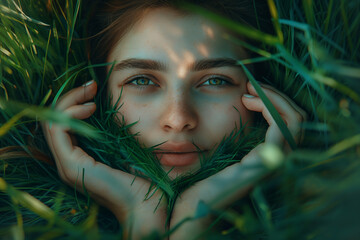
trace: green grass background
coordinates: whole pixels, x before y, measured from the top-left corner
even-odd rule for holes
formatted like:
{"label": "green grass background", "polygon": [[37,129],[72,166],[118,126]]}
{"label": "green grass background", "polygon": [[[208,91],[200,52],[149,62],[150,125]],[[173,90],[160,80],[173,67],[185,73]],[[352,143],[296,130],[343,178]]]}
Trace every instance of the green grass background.
{"label": "green grass background", "polygon": [[[360,15],[360,0],[293,0],[268,0],[273,19],[274,35],[258,32],[192,5],[183,5],[188,9],[211,18],[221,24],[262,44],[254,45],[229,37],[229,41],[233,41],[256,53],[258,57],[239,62],[239,64],[262,62],[271,70],[266,76],[255,79],[250,72],[248,76],[255,86],[257,81],[268,82],[288,95],[308,113],[308,120],[302,124],[305,131],[303,143],[286,156],[274,168],[270,168],[265,179],[255,186],[249,195],[235,203],[231,208],[220,212],[211,210],[211,206],[199,206],[199,214],[212,214],[214,222],[204,234],[209,239],[355,239],[360,235],[359,225],[360,177],[359,161],[360,151]],[[173,201],[184,188],[220,170],[239,159],[261,140],[261,131],[247,138],[240,144],[233,144],[237,134],[241,134],[241,128],[223,142],[218,152],[197,174],[170,181],[150,154],[151,149],[144,149],[125,131],[129,126],[118,127],[111,119],[116,110],[110,107],[108,99],[96,98],[100,110],[86,122],[71,119],[51,109],[61,94],[95,77],[93,68],[87,60],[84,41],[86,22],[84,8],[86,1],[0,0],[0,217],[0,237],[19,239],[52,239],[56,238],[73,239],[119,239],[122,229],[112,214],[92,201],[88,196],[84,196],[62,183],[57,174],[54,164],[43,162],[51,154],[42,135],[39,120],[47,120],[70,126],[77,134],[87,151],[101,161],[128,172],[129,163],[140,171],[135,174],[151,176],[153,187],[161,188],[169,202]],[[266,98],[262,97],[289,143],[293,141],[287,130]],[[156,240],[159,236],[155,235],[143,237]]]}

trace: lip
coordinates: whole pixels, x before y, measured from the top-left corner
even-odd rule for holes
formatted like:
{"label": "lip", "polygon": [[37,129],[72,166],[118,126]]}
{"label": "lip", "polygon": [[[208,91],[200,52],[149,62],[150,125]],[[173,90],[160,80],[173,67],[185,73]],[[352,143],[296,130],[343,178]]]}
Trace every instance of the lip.
{"label": "lip", "polygon": [[206,151],[199,147],[199,151],[192,143],[188,142],[182,142],[178,143],[174,142],[167,142],[159,146],[160,150],[154,152],[162,165],[165,166],[170,166],[174,167],[187,166],[191,165],[198,161],[199,157],[199,153],[206,152]]}

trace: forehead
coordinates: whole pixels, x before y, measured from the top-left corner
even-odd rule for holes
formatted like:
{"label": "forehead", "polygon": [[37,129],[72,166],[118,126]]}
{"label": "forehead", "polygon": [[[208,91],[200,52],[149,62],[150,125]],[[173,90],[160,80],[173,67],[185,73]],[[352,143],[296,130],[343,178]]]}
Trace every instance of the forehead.
{"label": "forehead", "polygon": [[221,27],[210,20],[195,14],[183,14],[169,8],[158,8],[149,10],[143,15],[141,19],[114,47],[110,53],[108,61],[118,61],[129,58],[147,58],[163,60],[167,59],[177,63],[183,59],[192,60],[206,58],[215,58],[226,57],[240,59],[245,58],[245,51],[241,48],[224,39],[224,35],[228,32]]}

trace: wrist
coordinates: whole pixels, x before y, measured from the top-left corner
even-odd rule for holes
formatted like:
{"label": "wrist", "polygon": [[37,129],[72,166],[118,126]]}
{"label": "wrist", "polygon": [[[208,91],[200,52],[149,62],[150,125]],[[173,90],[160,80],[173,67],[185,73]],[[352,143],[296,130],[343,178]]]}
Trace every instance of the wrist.
{"label": "wrist", "polygon": [[157,194],[154,194],[150,199],[144,200],[141,203],[137,204],[131,209],[127,213],[125,223],[128,233],[131,233],[133,239],[140,239],[153,233],[156,232],[161,235],[165,233],[166,229],[167,203],[165,197],[161,198],[161,193]]}
{"label": "wrist", "polygon": [[188,193],[184,193],[182,196],[177,199],[172,215],[170,223],[170,229],[176,228],[175,232],[169,238],[173,240],[176,239],[185,239],[196,238],[208,228],[211,218],[210,214],[204,212],[204,214],[198,211],[199,204],[202,200],[192,195],[190,198]]}

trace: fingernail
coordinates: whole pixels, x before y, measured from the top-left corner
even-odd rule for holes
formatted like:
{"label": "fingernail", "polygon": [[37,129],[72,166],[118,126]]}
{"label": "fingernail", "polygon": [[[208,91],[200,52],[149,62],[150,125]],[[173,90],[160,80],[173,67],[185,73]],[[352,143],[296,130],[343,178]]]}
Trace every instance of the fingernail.
{"label": "fingernail", "polygon": [[83,105],[90,106],[90,105],[94,105],[96,103],[92,102],[86,102],[88,103],[84,103]]}
{"label": "fingernail", "polygon": [[255,96],[248,94],[243,94],[244,97],[251,98],[255,97]]}
{"label": "fingernail", "polygon": [[85,87],[90,85],[94,83],[94,80],[92,80],[82,85],[83,86]]}

